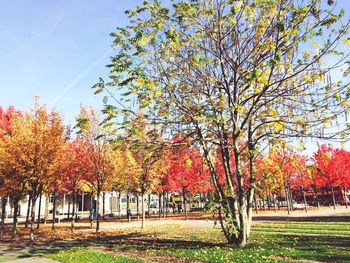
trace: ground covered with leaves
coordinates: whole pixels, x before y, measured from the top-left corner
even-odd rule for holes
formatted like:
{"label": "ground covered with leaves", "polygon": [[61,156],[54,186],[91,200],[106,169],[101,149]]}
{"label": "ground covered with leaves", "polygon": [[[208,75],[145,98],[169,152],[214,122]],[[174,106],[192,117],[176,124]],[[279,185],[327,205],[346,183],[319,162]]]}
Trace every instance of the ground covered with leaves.
{"label": "ground covered with leaves", "polygon": [[[235,248],[227,245],[219,227],[213,228],[213,221],[193,220],[189,223],[182,223],[172,224],[172,220],[167,223],[151,225],[144,228],[130,228],[104,231],[97,236],[86,226],[81,226],[73,233],[66,227],[57,227],[56,231],[51,231],[49,226],[43,227],[37,233],[36,245],[30,248],[25,252],[29,255],[35,254],[61,262],[194,262],[308,262],[312,261],[323,262],[350,262],[350,222],[346,216],[345,219],[325,222],[272,221],[255,223],[253,227],[251,242],[243,248]],[[7,246],[18,249],[18,239],[17,242],[8,243]],[[21,228],[21,235],[25,236],[25,230]]]}

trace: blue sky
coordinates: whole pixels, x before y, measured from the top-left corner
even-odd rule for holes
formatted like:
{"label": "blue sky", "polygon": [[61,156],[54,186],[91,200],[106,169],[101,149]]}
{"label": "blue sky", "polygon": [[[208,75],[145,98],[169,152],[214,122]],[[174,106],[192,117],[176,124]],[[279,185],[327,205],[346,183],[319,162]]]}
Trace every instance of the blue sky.
{"label": "blue sky", "polygon": [[43,0],[28,1],[24,0],[0,0],[0,78],[1,82],[0,95],[0,105],[4,107],[13,105],[17,108],[26,110],[30,108],[35,96],[39,96],[41,103],[46,104],[49,109],[54,107],[65,116],[66,123],[74,124],[74,118],[79,112],[80,102],[86,105],[90,105],[98,109],[102,107],[102,97],[94,95],[90,88],[100,77],[105,77],[108,71],[104,66],[110,62],[109,57],[113,54],[112,39],[108,35],[118,26],[126,25],[126,18],[123,11],[142,2],[138,0],[131,1],[125,0],[104,0],[100,1],[84,0],[57,0],[53,1]]}
{"label": "blue sky", "polygon": [[[143,2],[140,0],[40,0],[0,0],[0,105],[4,107],[13,105],[17,108],[25,110],[30,109],[35,96],[39,96],[41,103],[46,104],[49,109],[55,108],[65,116],[65,123],[74,125],[74,118],[79,112],[80,103],[92,106],[98,110],[102,108],[102,97],[94,95],[90,87],[101,77],[107,78],[108,69],[104,66],[110,62],[110,57],[114,53],[111,47],[112,39],[109,35],[116,27],[125,25],[127,21],[123,11]],[[340,5],[348,12],[350,4],[349,0],[339,0]]]}

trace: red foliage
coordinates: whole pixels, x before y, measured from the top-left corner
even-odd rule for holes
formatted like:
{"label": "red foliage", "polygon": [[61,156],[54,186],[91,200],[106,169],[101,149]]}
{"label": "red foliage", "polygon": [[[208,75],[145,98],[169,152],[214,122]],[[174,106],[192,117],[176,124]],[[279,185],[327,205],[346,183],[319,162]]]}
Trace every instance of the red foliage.
{"label": "red foliage", "polygon": [[211,190],[210,180],[210,176],[208,171],[203,163],[201,155],[198,149],[185,146],[176,146],[169,152],[167,157],[168,167],[168,172],[164,175],[163,182],[163,189],[167,191],[174,192],[183,192],[192,194],[201,193],[206,193]]}
{"label": "red foliage", "polygon": [[0,130],[2,131],[1,134],[5,133],[10,134],[11,132],[11,125],[10,127],[11,122],[11,118],[17,115],[17,114],[21,114],[20,111],[16,110],[13,106],[10,106],[6,109],[8,110],[4,110],[1,106],[0,109]]}
{"label": "red foliage", "polygon": [[342,149],[334,149],[328,146],[322,145],[314,155],[315,181],[317,188],[323,188],[340,187],[344,189],[350,189],[350,152]]}
{"label": "red foliage", "polygon": [[90,152],[85,142],[80,140],[75,140],[68,143],[66,152],[65,157],[65,162],[63,170],[62,186],[66,191],[71,192],[74,190],[79,191],[83,183],[87,181],[91,175],[91,171],[93,170],[92,164],[89,157]]}

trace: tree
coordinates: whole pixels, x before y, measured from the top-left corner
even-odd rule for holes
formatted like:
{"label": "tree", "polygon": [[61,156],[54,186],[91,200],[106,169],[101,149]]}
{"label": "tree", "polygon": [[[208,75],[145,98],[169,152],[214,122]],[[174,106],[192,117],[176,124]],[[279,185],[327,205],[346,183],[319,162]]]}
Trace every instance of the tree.
{"label": "tree", "polygon": [[[140,168],[133,154],[129,148],[129,145],[122,138],[115,146],[114,153],[115,175],[112,180],[112,189],[119,192],[119,200],[121,197],[121,193],[125,193],[127,196],[127,215],[129,222],[131,221],[130,206],[129,198],[131,193],[136,193],[140,178]],[[121,207],[119,207],[119,212],[121,216]]]}
{"label": "tree", "polygon": [[[101,192],[102,193],[108,190],[112,187],[113,177],[115,173],[115,166],[112,148],[106,137],[108,134],[103,130],[97,115],[92,108],[88,109],[82,106],[81,107],[81,112],[77,119],[77,126],[79,129],[78,135],[87,143],[87,147],[89,152],[88,156],[92,165],[91,175],[88,179],[94,189],[94,191],[97,195],[96,208],[97,213],[96,228],[96,233],[98,233],[100,229],[100,217],[99,213]],[[103,208],[104,206],[104,197],[103,199]]]}
{"label": "tree", "polygon": [[[13,148],[16,152],[15,154],[20,157],[16,159],[16,164],[23,170],[23,174],[25,174],[28,191],[32,199],[31,212],[30,242],[33,243],[34,237],[35,205],[38,197],[49,188],[53,178],[57,173],[56,169],[61,157],[61,154],[65,144],[64,131],[64,127],[62,123],[62,118],[55,110],[48,113],[45,107],[39,105],[36,100],[34,106],[31,112],[26,112],[20,121],[21,125],[18,128],[18,133],[24,133],[25,137],[21,138],[20,147]],[[14,131],[14,127],[12,127],[13,133]],[[40,213],[40,206],[39,208],[39,215]]]}
{"label": "tree", "polygon": [[2,210],[1,227],[0,232],[2,237],[4,229],[4,224],[6,208],[6,203],[11,201],[14,208],[13,219],[12,238],[15,238],[17,233],[17,221],[19,202],[24,196],[27,190],[26,171],[18,164],[25,158],[17,151],[26,146],[23,143],[23,139],[28,137],[28,135],[22,125],[22,115],[12,107],[10,107],[5,111],[0,107],[0,162],[0,194],[2,202]]}
{"label": "tree", "polygon": [[71,230],[74,230],[75,217],[76,209],[76,195],[80,188],[83,182],[91,178],[91,174],[93,169],[91,159],[93,158],[89,157],[90,152],[87,143],[82,140],[76,139],[68,143],[66,150],[64,159],[65,161],[63,167],[63,173],[62,186],[65,190],[71,194],[72,202]]}
{"label": "tree", "polygon": [[[335,138],[326,127],[348,110],[348,86],[343,84],[341,80],[327,77],[339,70],[349,71],[346,61],[347,54],[338,50],[341,41],[350,42],[346,38],[349,23],[342,24],[343,11],[336,13],[335,7],[323,5],[320,0],[303,0],[296,2],[291,0],[273,1],[250,0],[244,1],[217,0],[211,1],[175,1],[171,9],[156,1],[148,1],[132,10],[126,11],[130,19],[129,25],[112,33],[117,53],[112,59],[110,75],[112,80],[106,84],[102,80],[95,85],[96,93],[106,90],[112,95],[110,87],[116,87],[117,92],[122,88],[125,96],[137,96],[140,107],[145,108],[151,120],[164,124],[163,130],[174,131],[180,128],[182,133],[200,143],[203,156],[207,163],[216,192],[217,203],[221,206],[223,231],[229,243],[238,246],[246,244],[249,239],[252,215],[251,211],[256,181],[254,159],[261,149],[269,143],[274,144],[282,138],[297,137],[320,137]],[[220,185],[212,154],[218,149],[221,156],[226,185]],[[107,105],[106,110],[112,119],[125,109]],[[346,126],[338,135],[339,140],[346,135]],[[244,167],[242,157],[247,158],[248,167]],[[247,168],[249,179],[245,178],[243,170]],[[326,60],[335,64],[322,63]]]}
{"label": "tree", "polygon": [[336,208],[336,203],[334,189],[339,187],[343,190],[346,190],[349,184],[349,177],[348,173],[349,165],[349,154],[347,151],[339,149],[334,149],[331,147],[325,145],[321,145],[316,152],[313,157],[314,161],[313,165],[315,170],[314,175],[317,182],[319,188],[323,188],[330,189],[332,193],[332,201],[334,209]]}
{"label": "tree", "polygon": [[190,194],[203,193],[207,193],[211,189],[210,178],[209,174],[203,162],[202,157],[198,149],[194,147],[190,147],[190,145],[185,141],[173,145],[170,149],[165,158],[169,163],[163,179],[165,182],[163,187],[173,192],[177,192],[182,194],[184,202],[185,219],[187,219],[187,208],[186,201]]}
{"label": "tree", "polygon": [[139,113],[135,118],[128,122],[128,126],[125,126],[125,139],[129,144],[130,150],[139,167],[138,170],[137,190],[141,195],[142,222],[141,226],[144,227],[145,219],[145,206],[144,202],[145,194],[149,194],[156,189],[160,182],[162,173],[162,162],[166,148],[160,133],[157,131],[155,126],[146,121],[143,114]]}

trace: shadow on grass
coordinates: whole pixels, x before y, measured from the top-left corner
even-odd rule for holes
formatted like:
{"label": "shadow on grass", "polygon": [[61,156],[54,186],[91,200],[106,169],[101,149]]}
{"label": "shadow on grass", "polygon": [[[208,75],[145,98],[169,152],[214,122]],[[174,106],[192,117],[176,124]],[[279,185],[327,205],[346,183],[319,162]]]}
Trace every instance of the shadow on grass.
{"label": "shadow on grass", "polygon": [[109,236],[88,238],[84,239],[79,239],[68,241],[59,241],[55,240],[46,242],[39,245],[33,246],[15,243],[8,243],[7,247],[0,250],[0,257],[2,255],[10,254],[18,259],[23,258],[27,258],[41,255],[49,253],[54,253],[63,250],[78,248],[98,247],[101,246],[104,250],[108,250],[112,251],[116,247],[121,245],[124,246],[134,247],[143,252],[150,249],[159,250],[165,250],[170,248],[183,249],[194,249],[216,247],[226,245],[212,242],[193,241],[162,238],[157,238],[152,234],[145,234],[134,232],[135,233],[123,234],[118,234]]}
{"label": "shadow on grass", "polygon": [[348,216],[331,216],[333,217],[327,216],[321,216],[303,217],[299,217],[279,216],[255,216],[253,217],[253,221],[272,221],[297,222],[350,222],[350,215]]}

